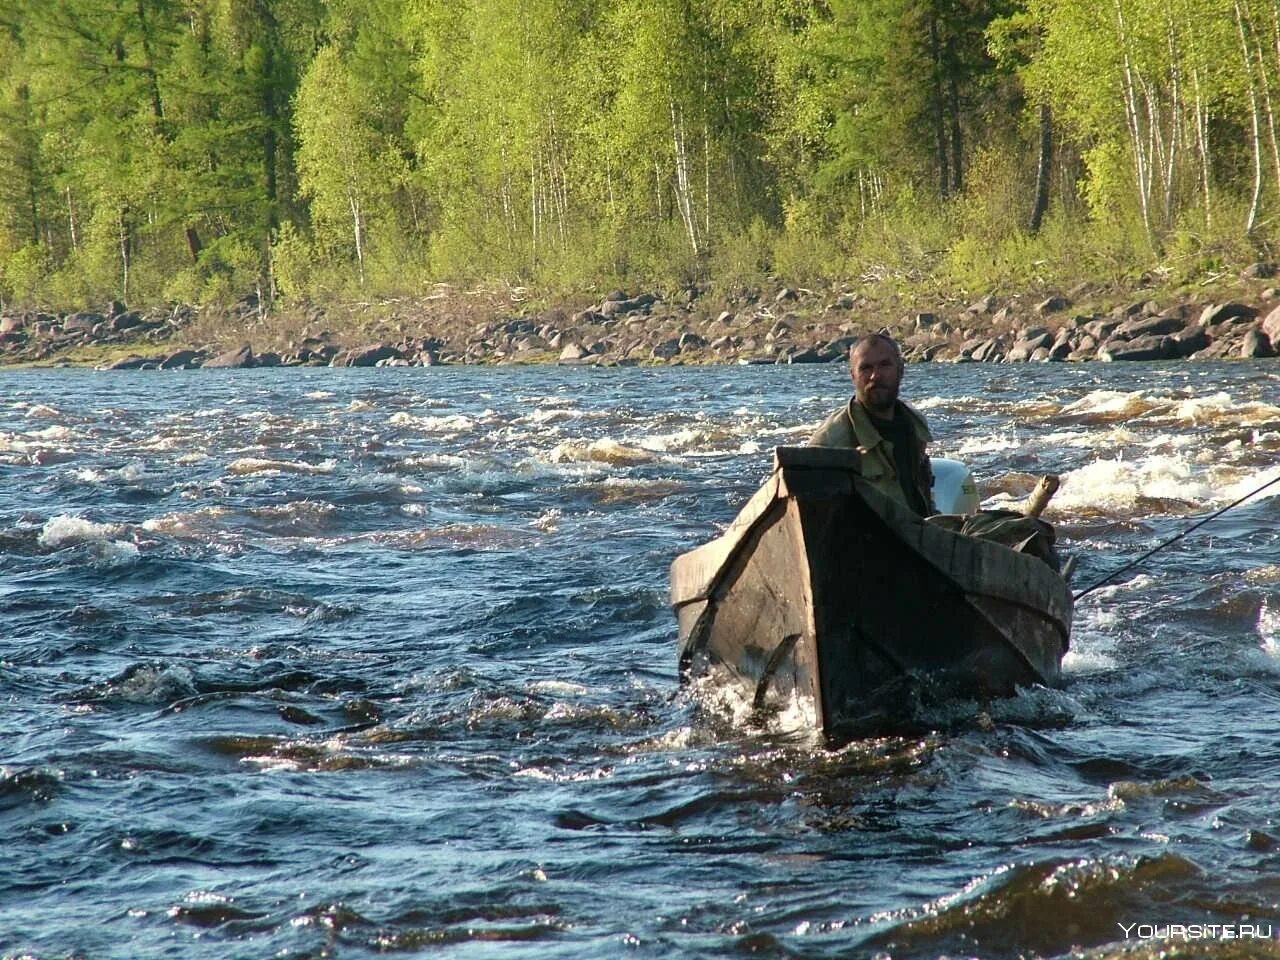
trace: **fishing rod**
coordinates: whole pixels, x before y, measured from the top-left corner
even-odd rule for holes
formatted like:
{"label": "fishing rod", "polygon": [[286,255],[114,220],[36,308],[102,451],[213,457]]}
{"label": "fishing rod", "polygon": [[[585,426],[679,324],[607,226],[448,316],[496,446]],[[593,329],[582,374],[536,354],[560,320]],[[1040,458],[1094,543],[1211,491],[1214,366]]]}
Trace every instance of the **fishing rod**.
{"label": "fishing rod", "polygon": [[1168,540],[1158,545],[1141,556],[1121,567],[1074,595],[1073,600],[1078,601],[1087,594],[1108,583],[1124,572],[1138,565],[1159,551],[1176,542],[1195,530],[1220,516],[1271,486],[1280,483],[1280,474],[1263,485],[1199,521]]}

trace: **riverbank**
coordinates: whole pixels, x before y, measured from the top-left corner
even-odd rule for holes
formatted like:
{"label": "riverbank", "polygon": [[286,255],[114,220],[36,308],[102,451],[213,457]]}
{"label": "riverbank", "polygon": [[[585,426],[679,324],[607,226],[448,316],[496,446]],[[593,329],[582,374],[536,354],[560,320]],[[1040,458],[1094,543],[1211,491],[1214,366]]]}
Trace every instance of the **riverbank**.
{"label": "riverbank", "polygon": [[1280,352],[1280,294],[1274,265],[1258,263],[1233,276],[1219,276],[1192,288],[1081,283],[1066,291],[1046,289],[981,295],[903,292],[849,283],[809,287],[767,286],[729,291],[692,287],[673,293],[617,290],[599,297],[538,298],[521,289],[460,291],[443,285],[424,297],[267,308],[251,296],[230,307],[169,306],[136,310],[116,301],[97,312],[10,311],[0,317],[0,365],[78,365],[110,369],[283,366],[377,366],[553,363],[579,365],[820,363],[844,360],[857,336],[884,328],[898,338],[911,362],[1116,361],[1277,357]]}

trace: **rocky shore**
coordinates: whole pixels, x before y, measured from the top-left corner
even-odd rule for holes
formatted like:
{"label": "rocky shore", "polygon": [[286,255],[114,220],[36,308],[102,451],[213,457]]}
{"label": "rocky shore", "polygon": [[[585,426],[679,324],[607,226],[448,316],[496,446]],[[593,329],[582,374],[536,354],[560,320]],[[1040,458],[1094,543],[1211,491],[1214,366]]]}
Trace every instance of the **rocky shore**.
{"label": "rocky shore", "polygon": [[877,299],[849,286],[740,290],[726,296],[691,287],[672,298],[649,292],[615,291],[585,306],[537,308],[508,294],[442,291],[420,299],[264,311],[252,296],[229,309],[198,309],[185,304],[138,311],[116,302],[97,312],[10,311],[0,316],[0,364],[89,365],[104,369],[238,368],[284,366],[423,366],[457,363],[482,364],[545,363],[577,365],[821,363],[843,361],[858,335],[883,328],[898,338],[911,362],[1121,361],[1276,357],[1280,352],[1280,290],[1266,283],[1276,272],[1269,264],[1256,264],[1206,295],[1110,290],[1083,284],[1069,292],[982,296],[970,301],[939,296],[929,311],[904,310],[898,297]]}

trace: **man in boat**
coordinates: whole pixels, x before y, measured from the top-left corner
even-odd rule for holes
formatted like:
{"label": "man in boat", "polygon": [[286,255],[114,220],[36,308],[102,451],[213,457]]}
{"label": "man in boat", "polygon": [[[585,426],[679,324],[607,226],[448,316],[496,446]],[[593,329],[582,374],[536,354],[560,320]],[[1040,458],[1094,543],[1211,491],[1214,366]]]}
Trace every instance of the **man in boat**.
{"label": "man in boat", "polygon": [[932,473],[926,447],[932,438],[923,414],[898,397],[905,367],[899,345],[886,334],[876,333],[859,338],[850,355],[850,371],[856,392],[846,405],[832,413],[809,439],[809,446],[849,447],[858,449],[862,456],[862,476],[881,492],[922,516],[936,513],[932,495]]}
{"label": "man in boat", "polygon": [[984,510],[961,518],[938,516],[932,495],[933,476],[926,445],[933,440],[923,414],[898,397],[905,366],[899,345],[886,334],[874,333],[859,339],[850,353],[850,371],[856,392],[846,405],[832,413],[809,439],[809,446],[854,447],[861,453],[861,476],[882,493],[919,514],[961,533],[994,541],[1041,558],[1055,571],[1059,569],[1053,527],[1036,517],[1009,510]]}

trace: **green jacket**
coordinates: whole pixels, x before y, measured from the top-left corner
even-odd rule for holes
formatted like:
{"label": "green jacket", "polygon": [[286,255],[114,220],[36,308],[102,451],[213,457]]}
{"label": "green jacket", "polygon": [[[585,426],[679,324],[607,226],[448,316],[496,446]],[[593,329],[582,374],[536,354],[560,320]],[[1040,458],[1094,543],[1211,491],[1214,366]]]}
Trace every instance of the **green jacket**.
{"label": "green jacket", "polygon": [[[817,446],[857,448],[862,454],[862,476],[883,493],[901,504],[909,506],[898,477],[892,444],[877,431],[872,417],[854,396],[845,407],[833,412],[809,439],[808,445]],[[906,415],[919,442],[916,475],[909,479],[919,491],[930,514],[936,513],[932,492],[932,473],[926,448],[932,437],[924,417],[908,403],[898,400],[898,413]]]}

